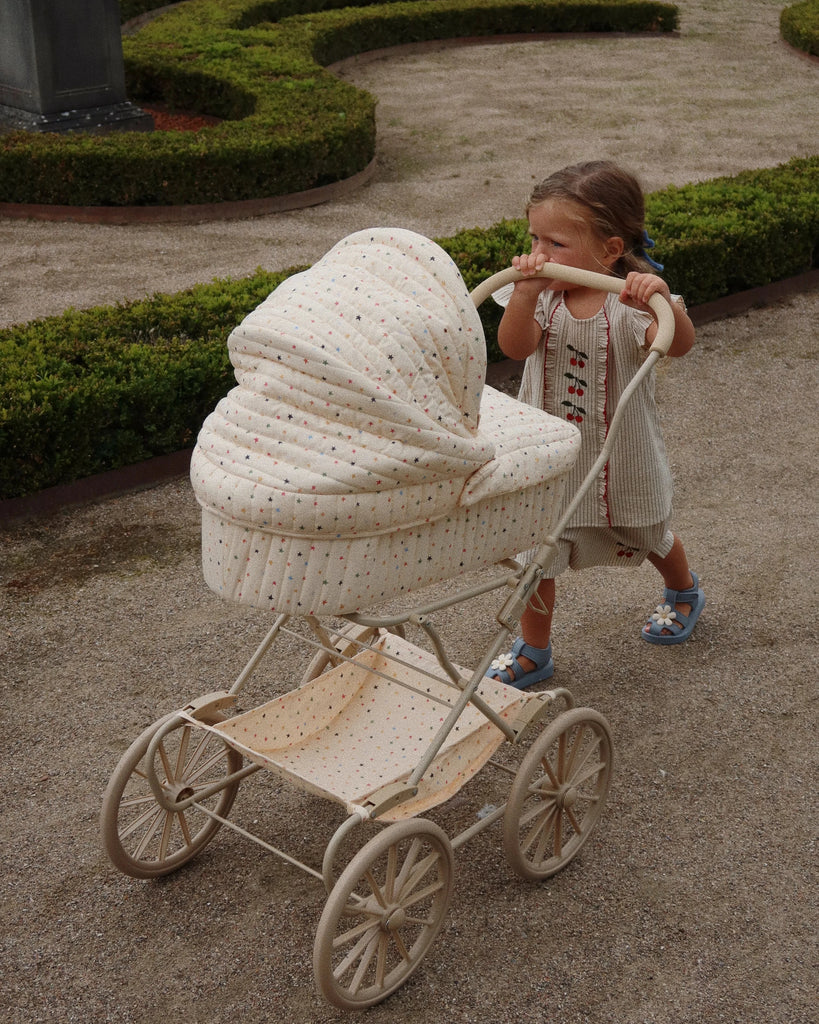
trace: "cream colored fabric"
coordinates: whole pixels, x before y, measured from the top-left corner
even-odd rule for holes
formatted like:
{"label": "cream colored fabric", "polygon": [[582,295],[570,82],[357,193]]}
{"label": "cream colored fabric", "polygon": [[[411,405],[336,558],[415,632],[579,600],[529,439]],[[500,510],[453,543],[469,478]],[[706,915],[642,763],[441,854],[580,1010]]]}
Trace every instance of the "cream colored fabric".
{"label": "cream colored fabric", "polygon": [[[368,798],[382,786],[407,780],[429,747],[459,693],[440,679],[442,672],[432,656],[397,636],[384,636],[375,647],[297,689],[214,728],[253,761],[294,781],[301,788],[345,804],[350,811],[365,804]],[[453,796],[486,762],[503,740],[503,734],[471,705],[464,710],[420,784],[418,796],[382,816],[387,822],[417,815]],[[511,687],[486,679],[479,688],[480,696],[508,721],[526,701],[527,696]]]}
{"label": "cream colored fabric", "polygon": [[311,269],[284,282],[231,335],[228,345],[239,383],[204,422],[192,460],[191,479],[203,512],[203,568],[208,585],[229,600],[296,614],[341,614],[501,559],[536,543],[549,529],[566,475],[578,453],[578,434],[574,427],[484,386],[485,344],[480,321],[456,265],[437,244],[413,232],[385,228],[359,232],[343,240]]}

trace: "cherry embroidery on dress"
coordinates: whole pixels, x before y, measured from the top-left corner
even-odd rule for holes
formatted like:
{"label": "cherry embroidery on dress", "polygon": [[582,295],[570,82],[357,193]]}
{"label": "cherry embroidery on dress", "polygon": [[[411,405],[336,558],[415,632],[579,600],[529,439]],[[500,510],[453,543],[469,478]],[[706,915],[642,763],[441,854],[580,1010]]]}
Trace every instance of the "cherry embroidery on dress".
{"label": "cherry embroidery on dress", "polygon": [[585,368],[588,355],[567,343],[567,348],[572,354],[570,362],[573,371],[564,373],[564,377],[570,382],[567,388],[568,394],[572,396],[572,400],[565,400],[560,404],[567,409],[566,419],[571,422],[582,423],[586,412],[585,408],[577,403],[576,399],[583,396],[588,385],[586,380],[579,376],[574,371]]}

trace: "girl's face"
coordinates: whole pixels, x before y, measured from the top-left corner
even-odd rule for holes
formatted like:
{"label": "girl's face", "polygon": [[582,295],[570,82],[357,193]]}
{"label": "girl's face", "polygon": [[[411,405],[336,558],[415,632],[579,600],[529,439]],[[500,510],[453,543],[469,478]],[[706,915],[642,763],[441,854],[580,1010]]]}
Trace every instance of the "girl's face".
{"label": "girl's face", "polygon": [[601,273],[608,273],[623,251],[623,243],[621,238],[601,239],[589,222],[587,211],[581,206],[569,200],[549,199],[529,209],[528,214],[531,250],[534,255],[543,255],[546,261]]}

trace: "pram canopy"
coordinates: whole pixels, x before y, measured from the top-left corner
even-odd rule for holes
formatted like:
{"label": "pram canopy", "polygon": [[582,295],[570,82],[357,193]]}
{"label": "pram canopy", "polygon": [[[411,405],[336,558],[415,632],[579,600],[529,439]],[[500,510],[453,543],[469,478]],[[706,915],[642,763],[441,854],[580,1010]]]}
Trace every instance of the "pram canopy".
{"label": "pram canopy", "polygon": [[[310,269],[286,280],[233,331],[227,343],[238,383],[204,422],[193,457],[190,477],[203,511],[203,563],[208,584],[229,599],[280,610],[338,614],[532,547],[548,530],[564,476],[576,457],[580,437],[573,426],[485,387],[486,351],[481,321],[455,263],[435,242],[406,229],[374,228],[347,236]],[[418,571],[419,559],[441,563]]]}

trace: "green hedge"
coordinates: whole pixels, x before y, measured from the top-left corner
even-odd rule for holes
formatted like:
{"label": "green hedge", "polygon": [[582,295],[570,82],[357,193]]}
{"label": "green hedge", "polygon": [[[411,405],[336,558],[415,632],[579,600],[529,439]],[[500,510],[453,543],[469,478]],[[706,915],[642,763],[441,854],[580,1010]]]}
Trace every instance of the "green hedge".
{"label": "green hedge", "polygon": [[324,66],[354,53],[411,41],[520,32],[673,30],[677,25],[677,9],[672,4],[631,0],[406,0],[342,7],[347,0],[187,0],[123,40],[128,98],[137,103],[165,102],[174,107],[224,118],[220,124],[195,132],[114,133],[109,135],[8,133],[0,137],[0,202],[70,205],[138,206],[213,203],[284,195],[343,180],[366,168],[375,153],[375,100],[371,95],[335,78]]}
{"label": "green hedge", "polygon": [[[0,331],[0,498],[12,498],[191,446],[205,416],[234,383],[226,349],[227,334],[293,269],[276,274],[259,271],[247,279],[220,281],[134,303],[69,313]],[[647,222],[670,285],[692,305],[790,276],[819,265],[819,157],[793,160],[779,167],[655,192],[647,197]],[[521,219],[438,239],[458,265],[469,289],[510,263],[512,256],[528,247],[527,225]],[[481,307],[490,359],[500,358],[495,339],[500,310],[489,301]]]}
{"label": "green hedge", "polygon": [[164,6],[168,6],[171,0],[120,0],[119,4],[120,12],[120,19],[123,24],[132,19],[143,14],[154,11]]}
{"label": "green hedge", "polygon": [[814,56],[819,56],[819,0],[805,0],[805,2],[795,4],[782,11],[780,18],[780,32],[782,36],[789,44]]}

